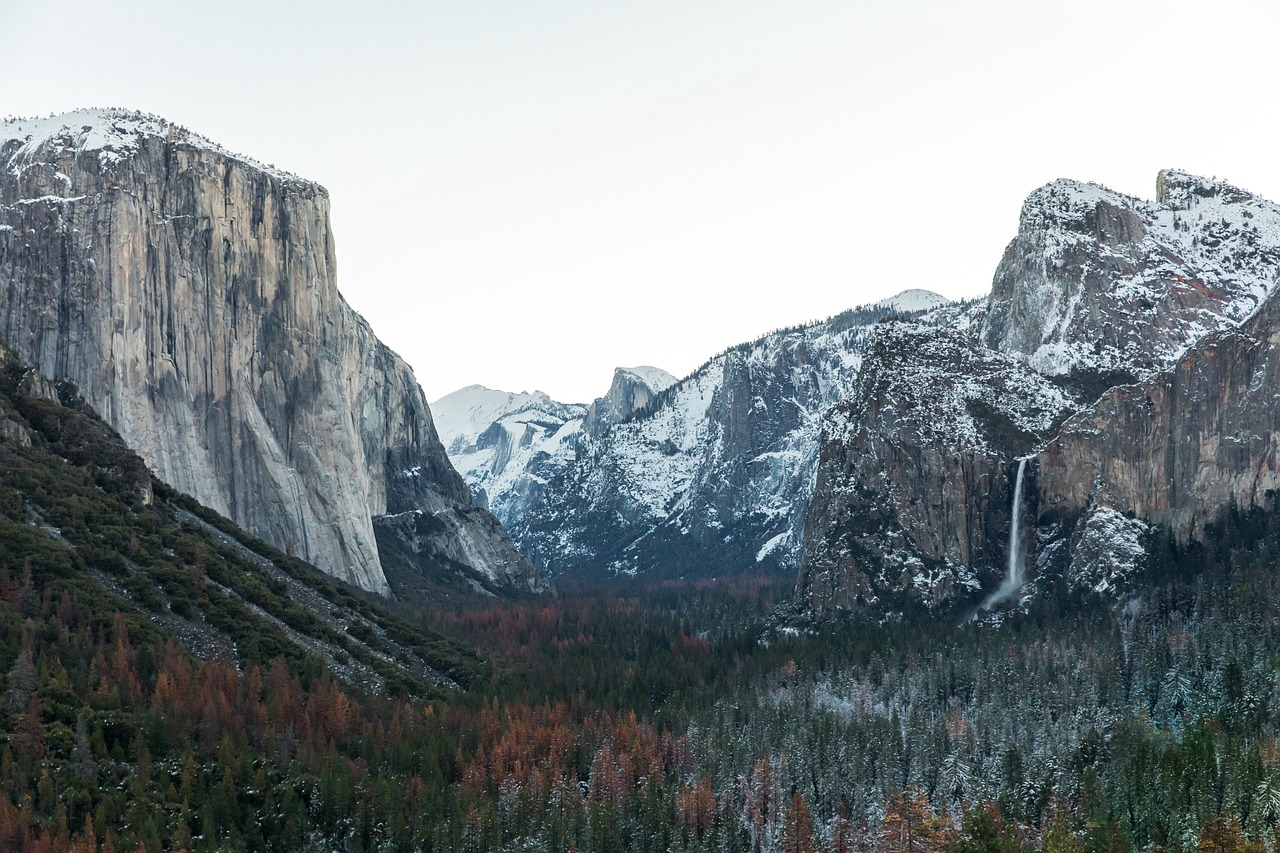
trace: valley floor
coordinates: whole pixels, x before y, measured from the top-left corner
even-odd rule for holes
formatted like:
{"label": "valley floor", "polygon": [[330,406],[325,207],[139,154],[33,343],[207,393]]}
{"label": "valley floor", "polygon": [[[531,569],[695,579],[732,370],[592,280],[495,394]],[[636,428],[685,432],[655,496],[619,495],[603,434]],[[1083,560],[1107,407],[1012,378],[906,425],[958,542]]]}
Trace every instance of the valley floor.
{"label": "valley floor", "polygon": [[335,680],[327,670],[277,658],[233,666],[195,661],[175,644],[68,582],[0,551],[0,670],[7,673],[0,711],[0,849],[295,850],[977,851],[1273,850],[1280,824],[1280,707],[1276,691],[1280,652],[1280,585],[1270,563],[1280,549],[1280,514],[1259,512],[1225,521],[1210,546],[1159,551],[1138,593],[1111,607],[1043,586],[1032,611],[981,624],[917,619],[881,626],[856,621],[810,627],[788,619],[793,580],[779,575],[597,586],[562,583],[559,598],[494,601],[398,614],[482,652],[468,688],[430,700],[370,695]]}

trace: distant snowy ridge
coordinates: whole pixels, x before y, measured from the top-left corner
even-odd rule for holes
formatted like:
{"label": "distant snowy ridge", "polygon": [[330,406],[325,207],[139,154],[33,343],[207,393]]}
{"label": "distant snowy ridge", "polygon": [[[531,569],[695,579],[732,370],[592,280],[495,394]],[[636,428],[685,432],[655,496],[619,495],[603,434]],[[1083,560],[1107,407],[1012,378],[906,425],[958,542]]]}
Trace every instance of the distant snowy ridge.
{"label": "distant snowy ridge", "polygon": [[908,289],[876,304],[883,307],[906,313],[914,313],[934,310],[950,304],[950,300],[934,292],[921,289]]}
{"label": "distant snowy ridge", "polygon": [[436,425],[451,460],[470,488],[477,503],[491,510],[505,525],[511,526],[540,498],[544,487],[574,461],[586,443],[646,405],[678,380],[669,373],[651,365],[616,369],[610,391],[589,405],[559,403],[542,391],[514,393],[473,385],[454,392],[431,404]]}
{"label": "distant snowy ridge", "polygon": [[678,381],[676,377],[666,371],[656,367],[643,365],[629,368],[617,368],[621,372],[631,376],[642,382],[649,388],[656,393],[660,392],[673,385]]}
{"label": "distant snowy ridge", "polygon": [[558,403],[542,392],[510,393],[473,385],[454,392],[430,404],[439,434],[452,463],[466,482],[478,504],[491,510],[506,526],[537,496],[544,485],[576,457],[588,408],[584,405]]}
{"label": "distant snowy ridge", "polygon": [[819,428],[824,411],[850,394],[861,364],[862,352],[878,320],[908,311],[900,306],[940,307],[949,303],[937,295],[916,290],[815,323],[775,332],[724,351],[663,393],[652,405],[608,430],[599,440],[585,446],[577,459],[511,530],[523,549],[552,572],[710,574],[795,566],[817,459]]}

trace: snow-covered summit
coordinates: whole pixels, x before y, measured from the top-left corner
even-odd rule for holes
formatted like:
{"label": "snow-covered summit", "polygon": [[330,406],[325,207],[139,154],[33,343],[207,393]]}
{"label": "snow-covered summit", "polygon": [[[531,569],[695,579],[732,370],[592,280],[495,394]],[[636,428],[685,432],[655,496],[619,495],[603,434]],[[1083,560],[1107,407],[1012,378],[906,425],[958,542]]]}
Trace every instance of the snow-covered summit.
{"label": "snow-covered summit", "polygon": [[119,165],[132,157],[147,139],[157,138],[210,151],[287,181],[310,183],[292,174],[231,151],[204,137],[159,116],[134,110],[115,108],[86,108],[45,117],[9,118],[0,123],[0,163],[14,173],[33,163],[49,159],[63,152],[74,153],[96,152],[101,166],[105,168]]}
{"label": "snow-covered summit", "polygon": [[1016,355],[1039,372],[1055,375],[1079,371],[1149,373],[1169,365],[1205,334],[1238,324],[1255,310],[1280,278],[1280,207],[1225,183],[1169,169],[1159,174],[1155,202],[1135,198],[1092,183],[1058,179],[1032,192],[1023,205],[1018,234],[1007,250],[996,275],[980,335],[984,345]]}
{"label": "snow-covered summit", "polygon": [[932,291],[921,289],[907,289],[878,303],[878,306],[906,313],[912,313],[930,311],[950,304],[950,300]]}
{"label": "snow-covered summit", "polygon": [[542,391],[513,393],[471,384],[430,404],[438,432],[453,463],[472,490],[477,502],[489,508],[505,525],[511,525],[539,499],[545,486],[575,460],[583,447],[654,400],[663,391],[676,383],[676,378],[660,368],[643,366],[616,369],[609,391],[590,405],[559,403]]}
{"label": "snow-covered summit", "polygon": [[430,404],[438,434],[447,449],[475,444],[477,439],[497,421],[518,417],[525,421],[564,421],[580,415],[585,406],[558,403],[543,391],[517,393],[491,389],[479,384],[473,384],[448,394]]}
{"label": "snow-covered summit", "polygon": [[643,383],[655,394],[667,389],[678,381],[677,377],[660,368],[642,365],[637,367],[623,368],[618,368],[618,372],[631,376]]}
{"label": "snow-covered summit", "polygon": [[614,425],[626,420],[655,402],[659,395],[677,383],[677,378],[659,368],[648,366],[640,366],[632,368],[617,368],[608,391],[602,396],[593,401],[584,422],[584,432],[593,439],[599,439]]}
{"label": "snow-covered summit", "polygon": [[478,504],[489,509],[506,525],[532,500],[544,485],[575,458],[581,437],[586,406],[558,403],[542,391],[513,393],[471,384],[430,404],[436,427],[451,461],[469,486]]}

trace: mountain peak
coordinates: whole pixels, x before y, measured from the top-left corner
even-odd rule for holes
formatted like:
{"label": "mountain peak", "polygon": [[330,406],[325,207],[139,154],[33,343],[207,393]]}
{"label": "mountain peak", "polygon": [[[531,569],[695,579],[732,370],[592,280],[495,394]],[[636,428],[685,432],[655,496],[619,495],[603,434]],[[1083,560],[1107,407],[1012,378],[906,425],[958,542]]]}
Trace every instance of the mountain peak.
{"label": "mountain peak", "polygon": [[904,290],[893,296],[881,301],[876,305],[906,313],[911,313],[936,309],[950,303],[949,299],[929,290],[914,288]]}
{"label": "mountain peak", "polygon": [[1226,203],[1235,203],[1257,199],[1255,195],[1216,178],[1207,178],[1176,169],[1165,169],[1158,172],[1156,184],[1156,202],[1175,210],[1189,210],[1197,199],[1208,199],[1217,198]]}
{"label": "mountain peak", "polygon": [[650,366],[641,366],[632,368],[616,367],[609,392],[592,402],[584,423],[584,431],[594,439],[600,438],[610,427],[627,419],[650,403],[662,392],[676,383],[677,379],[666,371]]}
{"label": "mountain peak", "polygon": [[656,367],[645,365],[633,367],[619,367],[615,369],[614,384],[626,377],[632,377],[641,382],[655,394],[660,392],[673,385],[678,381],[676,377],[666,371]]}

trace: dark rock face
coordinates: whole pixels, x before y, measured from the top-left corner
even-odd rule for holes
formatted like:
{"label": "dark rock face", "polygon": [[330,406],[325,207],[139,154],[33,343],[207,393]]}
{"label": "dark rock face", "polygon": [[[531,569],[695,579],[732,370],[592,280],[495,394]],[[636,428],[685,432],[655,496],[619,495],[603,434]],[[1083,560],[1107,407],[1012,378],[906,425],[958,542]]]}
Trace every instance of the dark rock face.
{"label": "dark rock face", "polygon": [[[76,382],[88,401],[163,480],[228,516],[255,535],[367,590],[388,593],[372,525],[377,516],[414,511],[465,518],[471,506],[470,495],[440,446],[427,404],[408,365],[381,343],[338,293],[327,195],[321,187],[231,154],[210,142],[155,118],[112,111],[87,111],[39,121],[14,121],[0,127],[0,336],[42,373]],[[455,555],[488,561],[467,564],[489,576],[523,581],[533,570],[498,530],[474,531],[490,548],[451,547]]]}
{"label": "dark rock face", "polygon": [[827,414],[815,496],[806,527],[797,601],[810,611],[865,610],[883,615],[915,601],[935,609],[951,601],[972,600],[1004,571],[1008,548],[1015,460],[1030,453],[1021,513],[1025,564],[1035,573],[1064,572],[1071,583],[1101,591],[1113,590],[1138,563],[1153,524],[1192,539],[1227,506],[1257,503],[1276,483],[1272,425],[1279,413],[1266,391],[1276,379],[1270,357],[1276,311],[1273,289],[1280,272],[1280,208],[1233,187],[1176,172],[1162,172],[1154,204],[1092,186],[1059,180],[1033,193],[1024,207],[1019,233],[1000,264],[987,305],[947,330],[886,326],[870,348],[853,399]]}
{"label": "dark rock face", "polygon": [[1274,295],[1242,329],[1213,334],[1188,351],[1174,367],[1141,383],[1114,388],[1088,410],[1072,418],[1037,457],[1039,502],[1044,523],[1100,505],[1162,527],[1184,542],[1199,538],[1224,508],[1263,505],[1267,492],[1280,487],[1280,353],[1280,300]]}
{"label": "dark rock face", "polygon": [[982,348],[961,332],[918,324],[886,320],[875,329],[852,400],[836,407],[825,416],[816,488],[806,521],[798,596],[816,613],[872,607],[887,611],[918,603],[932,608],[976,592],[999,574],[1008,535],[1013,483],[1010,460],[1030,451],[1079,405],[1071,395],[1011,357]]}

